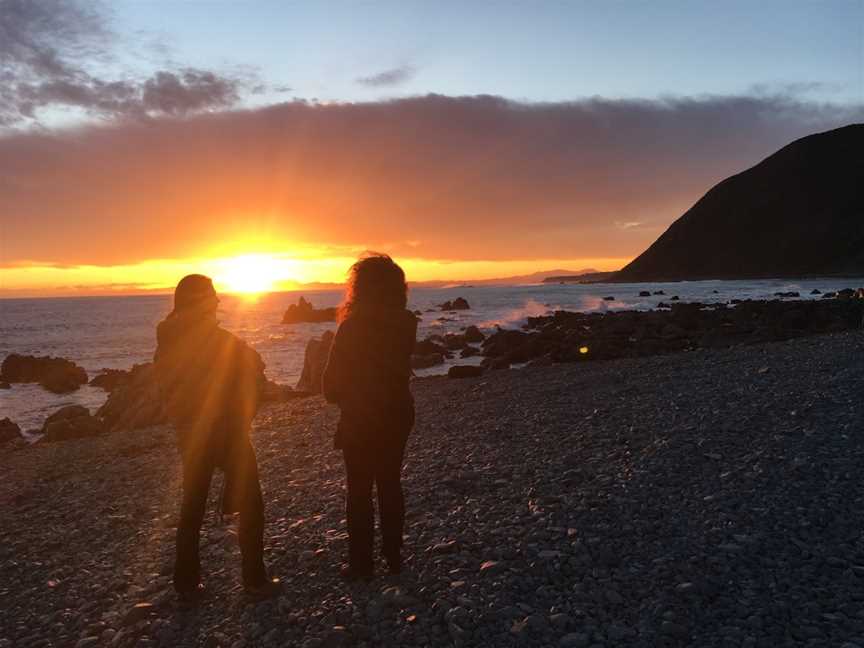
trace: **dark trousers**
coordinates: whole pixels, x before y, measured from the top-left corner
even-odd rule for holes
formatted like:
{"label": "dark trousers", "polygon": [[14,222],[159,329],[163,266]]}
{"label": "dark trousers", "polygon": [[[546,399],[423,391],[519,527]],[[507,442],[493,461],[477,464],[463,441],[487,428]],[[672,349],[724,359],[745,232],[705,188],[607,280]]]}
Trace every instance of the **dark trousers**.
{"label": "dark trousers", "polygon": [[174,586],[177,591],[191,591],[200,581],[200,562],[199,549],[200,531],[204,517],[210,484],[214,470],[218,467],[223,468],[226,478],[224,512],[240,512],[239,529],[239,543],[242,554],[242,578],[246,585],[258,585],[268,579],[263,561],[263,501],[255,452],[247,438],[220,458],[209,447],[196,451],[190,448],[181,448],[183,463],[183,492],[181,510],[176,542],[177,553],[174,574]]}
{"label": "dark trousers", "polygon": [[404,522],[404,499],[400,480],[405,444],[398,442],[389,447],[370,447],[347,445],[343,448],[347,479],[347,519],[349,538],[349,563],[352,568],[363,571],[371,570],[373,566],[374,518],[372,495],[373,483],[376,488],[383,541],[381,554],[388,559],[398,559],[403,542]]}

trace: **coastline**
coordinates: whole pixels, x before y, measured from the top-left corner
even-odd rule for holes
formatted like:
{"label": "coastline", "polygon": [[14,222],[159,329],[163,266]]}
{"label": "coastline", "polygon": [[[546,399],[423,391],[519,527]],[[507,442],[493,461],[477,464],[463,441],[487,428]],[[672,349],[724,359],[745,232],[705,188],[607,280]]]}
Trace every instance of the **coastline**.
{"label": "coastline", "polygon": [[[361,645],[562,645],[776,645],[814,640],[832,646],[864,636],[864,620],[857,614],[864,596],[863,489],[857,476],[864,454],[857,403],[864,383],[864,334],[854,331],[741,347],[493,372],[476,379],[421,378],[413,382],[419,418],[406,460],[408,573],[399,580],[380,578],[369,585],[346,585],[336,575],[345,545],[341,456],[330,448],[337,412],[317,397],[265,407],[253,429],[266,499],[268,561],[287,586],[282,601],[248,607],[240,597],[235,529],[216,527],[208,513],[201,549],[212,597],[196,612],[176,608],[169,585],[179,477],[171,430],[161,427],[23,449],[17,443],[0,451],[0,574],[0,601],[7,621],[0,632],[0,646],[36,645],[47,639],[66,646],[91,637],[117,646],[150,645],[300,646]],[[131,610],[139,603],[152,604],[139,619]]]}

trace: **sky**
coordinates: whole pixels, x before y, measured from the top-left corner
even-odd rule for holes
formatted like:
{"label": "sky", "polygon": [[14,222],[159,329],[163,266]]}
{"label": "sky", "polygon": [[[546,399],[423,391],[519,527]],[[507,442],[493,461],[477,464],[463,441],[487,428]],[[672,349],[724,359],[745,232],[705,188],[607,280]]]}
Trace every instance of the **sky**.
{"label": "sky", "polygon": [[166,290],[188,271],[209,272],[223,290],[290,288],[299,282],[340,281],[352,260],[366,248],[392,253],[413,280],[490,278],[556,268],[614,270],[640,253],[715,183],[756,163],[797,137],[864,120],[864,1],[739,3],[735,2],[197,2],[0,0],[0,296],[128,293]]}

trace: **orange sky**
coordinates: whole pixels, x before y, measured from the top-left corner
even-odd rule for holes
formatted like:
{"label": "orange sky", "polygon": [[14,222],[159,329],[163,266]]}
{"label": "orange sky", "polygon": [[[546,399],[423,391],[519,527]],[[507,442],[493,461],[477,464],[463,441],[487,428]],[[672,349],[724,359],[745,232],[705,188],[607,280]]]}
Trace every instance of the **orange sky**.
{"label": "orange sky", "polygon": [[229,259],[256,254],[268,287],[291,288],[295,282],[341,281],[348,266],[365,248],[389,253],[403,264],[410,280],[492,278],[555,268],[613,270],[640,253],[715,182],[758,161],[783,144],[824,124],[824,113],[780,100],[720,99],[645,101],[588,101],[554,104],[525,104],[494,97],[427,97],[361,104],[288,103],[261,109],[112,123],[79,129],[14,133],[0,137],[0,296],[131,292],[167,289],[191,271],[212,273],[222,289],[229,289],[250,266]]}

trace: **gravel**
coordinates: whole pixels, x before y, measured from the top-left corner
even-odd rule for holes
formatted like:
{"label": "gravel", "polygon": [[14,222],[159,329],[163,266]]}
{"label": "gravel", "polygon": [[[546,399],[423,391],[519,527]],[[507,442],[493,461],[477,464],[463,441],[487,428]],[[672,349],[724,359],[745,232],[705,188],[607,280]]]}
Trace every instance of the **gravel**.
{"label": "gravel", "polygon": [[404,480],[408,507],[405,572],[399,577],[381,576],[368,584],[346,584],[337,576],[346,548],[342,457],[330,448],[338,412],[317,397],[268,406],[260,413],[253,432],[267,505],[267,558],[274,574],[283,578],[287,592],[280,600],[251,605],[241,594],[235,525],[220,526],[209,513],[201,541],[208,597],[197,609],[178,606],[170,586],[180,471],[170,428],[160,427],[45,445],[4,444],[0,455],[0,646],[293,646],[326,648],[341,646],[864,646],[864,495],[861,391],[864,387],[864,334],[849,332],[774,343],[596,363],[528,367],[457,380],[435,377],[415,380],[419,424],[409,444]]}

